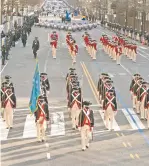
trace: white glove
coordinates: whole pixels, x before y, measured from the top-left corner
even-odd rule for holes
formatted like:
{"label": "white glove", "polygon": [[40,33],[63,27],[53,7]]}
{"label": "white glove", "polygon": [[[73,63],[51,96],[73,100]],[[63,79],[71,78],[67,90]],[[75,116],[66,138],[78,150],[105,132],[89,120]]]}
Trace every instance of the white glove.
{"label": "white glove", "polygon": [[93,127],[91,127],[91,131],[93,132]]}
{"label": "white glove", "polygon": [[78,130],[81,131],[81,127],[78,127]]}

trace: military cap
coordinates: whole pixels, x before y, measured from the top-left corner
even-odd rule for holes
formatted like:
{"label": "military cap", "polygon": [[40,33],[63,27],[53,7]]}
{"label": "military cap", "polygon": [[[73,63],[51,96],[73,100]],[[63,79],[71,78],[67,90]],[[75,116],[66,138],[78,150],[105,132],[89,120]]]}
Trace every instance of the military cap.
{"label": "military cap", "polygon": [[134,74],[135,78],[136,77],[140,76],[140,74]]}
{"label": "military cap", "polygon": [[40,73],[40,76],[47,76],[47,73]]}
{"label": "military cap", "polygon": [[44,96],[42,95],[41,94],[38,98],[38,100],[43,101],[44,100]]}
{"label": "military cap", "polygon": [[108,90],[108,93],[114,93],[114,90],[110,89],[112,90]]}
{"label": "military cap", "polygon": [[101,75],[108,76],[110,76],[106,73],[101,73]]}
{"label": "military cap", "polygon": [[6,74],[5,79],[9,79],[13,77],[7,75]]}
{"label": "military cap", "polygon": [[74,68],[69,68],[69,70],[73,71],[77,69]]}
{"label": "military cap", "polygon": [[146,82],[142,82],[142,85],[148,85],[148,83]]}
{"label": "military cap", "polygon": [[84,106],[88,106],[92,104],[92,103],[88,101],[84,101],[83,104]]}
{"label": "military cap", "polygon": [[111,80],[107,80],[106,83],[109,84],[113,83],[113,81]]}

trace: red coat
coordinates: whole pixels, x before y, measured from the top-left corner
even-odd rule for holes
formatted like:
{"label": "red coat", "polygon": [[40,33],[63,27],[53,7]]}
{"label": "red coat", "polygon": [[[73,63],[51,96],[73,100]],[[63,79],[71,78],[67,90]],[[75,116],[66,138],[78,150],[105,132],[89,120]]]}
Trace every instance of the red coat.
{"label": "red coat", "polygon": [[57,41],[53,41],[50,43],[53,48],[53,45],[56,49],[57,47]]}

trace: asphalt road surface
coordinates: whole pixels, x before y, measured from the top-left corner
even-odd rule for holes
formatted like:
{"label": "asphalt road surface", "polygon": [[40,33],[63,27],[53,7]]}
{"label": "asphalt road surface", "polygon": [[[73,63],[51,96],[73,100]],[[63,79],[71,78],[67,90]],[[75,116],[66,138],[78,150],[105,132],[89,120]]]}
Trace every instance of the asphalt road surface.
{"label": "asphalt road surface", "polygon": [[[132,110],[132,104],[129,90],[132,74],[136,73],[140,73],[145,80],[149,82],[149,49],[144,46],[138,45],[137,63],[133,63],[124,56],[122,57],[120,66],[113,61],[103,52],[101,44],[98,42],[98,47],[97,60],[95,61],[91,60],[84,47],[82,37],[83,31],[72,33],[79,46],[79,51],[75,67],[82,85],[84,100],[90,100],[93,104],[92,108],[94,111],[95,119],[94,138],[89,149],[84,152],[81,151],[80,134],[78,131],[71,131],[71,121],[66,107],[67,103],[66,102],[65,77],[70,67],[72,67],[72,60],[67,49],[65,40],[66,32],[62,31],[58,32],[59,36],[59,40],[56,60],[52,58],[51,51],[48,40],[48,34],[53,30],[35,27],[34,27],[31,34],[28,39],[27,45],[24,49],[20,40],[14,49],[12,49],[10,59],[8,63],[1,71],[2,77],[8,74],[11,76],[14,84],[17,98],[17,108],[14,113],[14,124],[13,129],[9,131],[5,129],[4,123],[0,118],[0,123],[2,127],[1,134],[1,158],[2,166],[35,166],[100,166],[148,166],[149,162],[148,158],[149,154],[149,132],[146,121],[141,121],[139,116]],[[40,72],[47,72],[51,87],[51,90],[49,96],[49,103],[50,115],[52,122],[50,129],[47,132],[47,143],[49,144],[49,148],[45,147],[45,143],[38,144],[36,138],[36,132],[34,124],[34,119],[30,115],[28,108],[32,85],[32,80],[35,68],[35,61],[33,57],[31,46],[35,36],[38,36],[40,43],[40,49],[38,53],[38,57]],[[96,89],[99,76],[101,72],[108,72],[111,76],[115,86],[117,94],[118,106],[118,112],[115,119],[114,127],[115,131],[106,131],[103,116],[102,110],[99,109]],[[89,32],[93,38],[99,41],[99,38],[103,32],[110,36],[114,33],[99,27],[90,31]],[[50,153],[51,158],[47,160],[47,153]]]}

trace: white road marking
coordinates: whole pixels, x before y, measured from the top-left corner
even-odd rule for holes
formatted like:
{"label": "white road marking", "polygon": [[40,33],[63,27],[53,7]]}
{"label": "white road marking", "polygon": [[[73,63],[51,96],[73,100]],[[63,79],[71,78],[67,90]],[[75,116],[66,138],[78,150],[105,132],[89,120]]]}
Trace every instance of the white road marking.
{"label": "white road marking", "polygon": [[34,115],[31,116],[29,113],[26,118],[26,120],[23,133],[23,138],[33,138],[37,136],[37,132],[36,128],[35,119]]}
{"label": "white road marking", "polygon": [[148,48],[141,46],[140,47],[141,49],[145,49],[146,50]]}
{"label": "white road marking", "polygon": [[0,72],[0,74],[3,72],[8,63],[8,60],[7,62],[4,66]]}
{"label": "white road marking", "polygon": [[55,113],[51,113],[51,119],[52,117],[51,122],[51,136],[54,136],[65,135],[65,125],[64,116],[63,112],[57,112]]}
{"label": "white road marking", "polygon": [[139,55],[143,57],[148,60],[149,60],[149,58],[148,58],[142,54],[140,52]]}
{"label": "white road marking", "polygon": [[117,73],[122,76],[126,75],[126,73]]}
{"label": "white road marking", "polygon": [[1,116],[0,118],[0,140],[7,140],[8,135],[9,131],[9,129],[6,129],[6,125]]}
{"label": "white road marking", "polygon": [[[115,119],[114,119],[113,123],[113,127],[114,131],[120,131],[120,128]],[[104,115],[103,110],[99,110],[99,112],[102,118],[105,125],[106,127],[106,121],[104,119]]]}
{"label": "white road marking", "polygon": [[121,64],[120,64],[122,68],[126,71],[132,76],[132,74],[126,67]]}
{"label": "white road marking", "polygon": [[[137,127],[141,128],[139,129],[145,129],[145,127],[136,114],[133,109],[129,108],[128,109],[130,113],[129,115],[129,113],[128,113],[126,109],[122,109],[122,111],[130,124],[133,130],[134,128],[135,130],[139,128]],[[137,123],[138,127],[136,125],[132,118],[131,117],[130,114],[133,115],[132,116],[136,122]]]}

